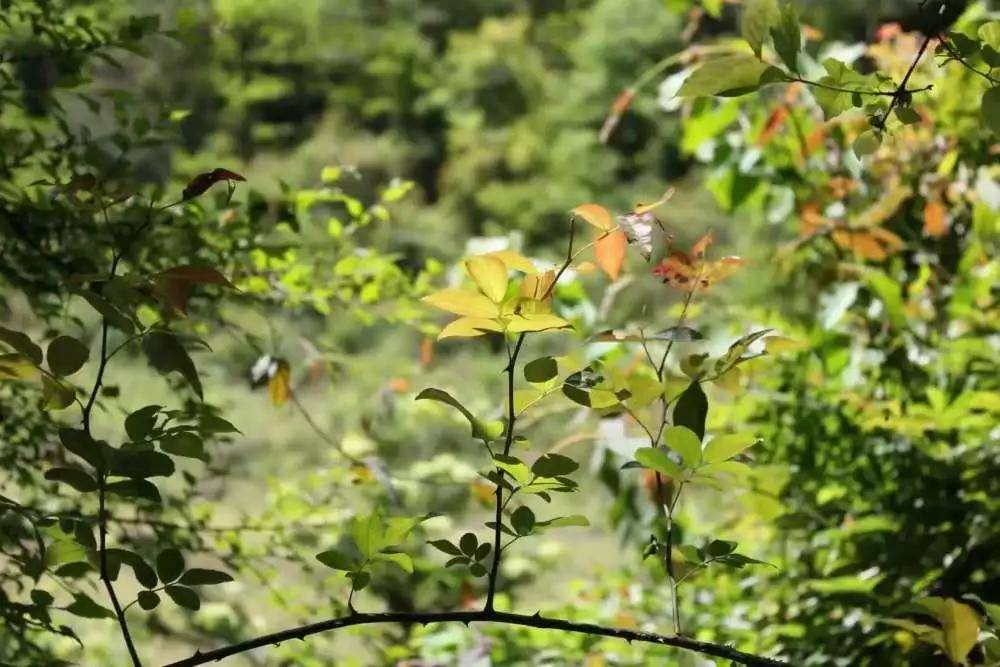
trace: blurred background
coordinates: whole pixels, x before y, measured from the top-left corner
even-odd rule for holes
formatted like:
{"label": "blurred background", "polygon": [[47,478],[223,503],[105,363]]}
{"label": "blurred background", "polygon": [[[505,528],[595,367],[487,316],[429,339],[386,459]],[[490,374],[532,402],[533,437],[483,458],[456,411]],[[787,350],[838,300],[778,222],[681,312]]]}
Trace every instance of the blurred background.
{"label": "blurred background", "polygon": [[[486,465],[463,420],[413,396],[426,386],[448,388],[479,416],[502,417],[504,356],[501,340],[434,341],[444,319],[419,305],[419,296],[461,280],[460,259],[472,253],[510,248],[549,266],[566,254],[569,209],[590,201],[621,213],[676,189],[658,214],[681,248],[713,231],[718,255],[743,255],[744,271],[697,302],[689,317],[707,339],[684,350],[719,353],[747,331],[773,326],[801,346],[712,391],[711,428],[750,431],[764,438],[748,488],[733,493],[698,489],[681,509],[684,541],[726,538],[773,567],[706,571],[695,578],[682,603],[687,624],[696,637],[787,657],[796,665],[947,665],[917,629],[884,621],[925,595],[1000,601],[995,317],[996,145],[964,96],[982,82],[956,65],[941,71],[929,57],[916,76],[936,86],[927,117],[865,174],[847,151],[854,129],[828,129],[830,148],[796,163],[796,136],[824,126],[807,93],[682,102],[671,94],[688,64],[663,61],[698,44],[725,43],[739,33],[741,2],[675,0],[95,0],[52,4],[48,11],[112,26],[144,21],[136,47],[87,64],[87,77],[45,57],[3,64],[8,90],[24,91],[25,109],[0,111],[8,129],[63,121],[67,133],[107,138],[82,163],[114,162],[116,134],[128,134],[128,174],[136,182],[175,193],[192,175],[221,166],[243,175],[232,206],[218,197],[195,217],[189,232],[146,253],[219,260],[242,294],[192,307],[190,326],[212,349],[196,355],[207,401],[240,430],[190,469],[209,478],[175,485],[161,513],[129,507],[117,539],[181,544],[199,562],[225,564],[238,579],[207,596],[197,612],[162,607],[136,626],[151,663],[344,610],[344,577],[317,564],[313,554],[337,542],[359,507],[412,515],[437,512],[408,543],[418,572],[386,571],[353,601],[363,609],[451,609],[478,604],[486,582],[450,567],[423,541],[483,529],[493,498],[477,472]],[[641,477],[619,469],[644,435],[625,415],[543,401],[523,425],[534,453],[557,450],[580,461],[582,494],[552,501],[554,513],[586,513],[591,523],[527,541],[506,560],[503,606],[631,627],[667,628],[669,604],[656,558],[643,559],[657,512]],[[524,629],[432,627],[355,630],[237,656],[232,665],[715,665],[674,651]],[[623,278],[611,284],[597,273],[571,272],[555,295],[561,311],[579,327],[572,340],[540,336],[530,358],[582,348],[583,355],[625,365],[637,350],[593,342],[595,332],[645,322],[659,330],[677,321],[683,299],[653,278],[641,256],[632,254]],[[829,53],[898,74],[913,55],[915,1],[798,2],[812,72]],[[909,192],[879,220],[906,241],[908,251],[889,257],[801,242],[804,206],[814,190],[859,217],[902,182]],[[4,320],[38,332],[72,323],[94,336],[96,323],[81,304],[59,300],[45,264],[12,241],[3,274]],[[115,395],[95,419],[107,431],[144,404],[171,404],[172,386],[154,377],[142,355],[126,351],[115,363]],[[33,639],[47,657],[18,658],[14,633],[0,628],[12,664],[44,664],[59,657],[83,664],[127,664],[107,621],[86,621],[85,654],[70,639]],[[926,234],[924,201],[932,191],[954,208],[948,235]],[[6,444],[10,477],[0,485],[5,497],[59,504],[15,475],[15,448]],[[13,21],[0,29],[4,54],[28,53],[45,39]],[[22,398],[6,384],[2,396],[8,443],[30,426],[9,418]],[[600,134],[613,101],[633,86],[636,94],[605,142]],[[84,242],[60,255],[73,273],[85,273],[96,252]],[[7,193],[29,186],[33,174],[4,160]],[[971,3],[965,22],[985,21],[989,4]],[[5,211],[4,236],[18,238],[12,203]],[[81,77],[70,94],[59,93],[63,75]],[[968,664],[993,664],[978,647]],[[270,379],[286,370],[287,392]],[[890,286],[865,272],[879,266]]]}

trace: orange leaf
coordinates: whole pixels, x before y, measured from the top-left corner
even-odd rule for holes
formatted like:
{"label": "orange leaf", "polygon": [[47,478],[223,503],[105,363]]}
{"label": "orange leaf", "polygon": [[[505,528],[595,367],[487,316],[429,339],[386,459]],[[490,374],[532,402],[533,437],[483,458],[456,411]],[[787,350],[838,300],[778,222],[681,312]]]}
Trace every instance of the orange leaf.
{"label": "orange leaf", "polygon": [[422,368],[427,368],[433,362],[434,356],[434,339],[430,337],[424,337],[421,341],[419,357],[419,362]]}
{"label": "orange leaf", "polygon": [[949,229],[949,224],[945,207],[941,202],[936,201],[928,201],[924,209],[924,223],[923,230],[925,234],[937,238],[941,237],[948,233]]}
{"label": "orange leaf", "polygon": [[597,264],[614,281],[618,279],[625,258],[627,247],[627,240],[625,234],[620,229],[599,237],[595,243],[595,251]]}
{"label": "orange leaf", "polygon": [[628,109],[634,98],[636,91],[630,88],[623,91],[616,97],[611,106],[599,134],[599,140],[602,144],[607,143],[619,123],[621,118]]}
{"label": "orange leaf", "polygon": [[696,258],[703,258],[706,250],[714,241],[714,236],[710,231],[697,240],[692,248],[691,255]]}
{"label": "orange leaf", "polygon": [[788,108],[783,105],[774,109],[769,116],[756,142],[758,146],[764,146],[770,142],[778,132],[789,114]]}
{"label": "orange leaf", "polygon": [[605,208],[597,204],[587,203],[589,204],[583,204],[573,209],[571,212],[602,231],[606,231],[614,227],[610,212]]}

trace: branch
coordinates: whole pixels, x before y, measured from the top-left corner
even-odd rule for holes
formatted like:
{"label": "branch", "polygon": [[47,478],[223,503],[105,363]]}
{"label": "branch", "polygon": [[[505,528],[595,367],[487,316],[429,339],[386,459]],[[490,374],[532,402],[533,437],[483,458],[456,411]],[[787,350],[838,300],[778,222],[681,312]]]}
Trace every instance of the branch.
{"label": "branch", "polygon": [[923,56],[932,38],[931,36],[927,36],[921,44],[916,55],[911,63],[897,89],[893,94],[888,107],[880,119],[873,119],[872,123],[874,126],[884,130],[889,116],[899,100],[911,94],[906,87],[912,75]]}
{"label": "branch", "polygon": [[352,626],[399,623],[404,624],[455,623],[485,622],[561,631],[676,647],[732,661],[750,667],[780,667],[788,664],[775,659],[749,654],[727,646],[680,636],[609,627],[554,618],[544,618],[540,614],[528,615],[495,611],[473,611],[469,612],[430,612],[418,613],[400,612],[378,613],[358,613],[287,629],[205,652],[196,651],[191,657],[171,663],[164,667],[193,667],[216,661],[251,650],[295,639],[302,640],[311,635]]}

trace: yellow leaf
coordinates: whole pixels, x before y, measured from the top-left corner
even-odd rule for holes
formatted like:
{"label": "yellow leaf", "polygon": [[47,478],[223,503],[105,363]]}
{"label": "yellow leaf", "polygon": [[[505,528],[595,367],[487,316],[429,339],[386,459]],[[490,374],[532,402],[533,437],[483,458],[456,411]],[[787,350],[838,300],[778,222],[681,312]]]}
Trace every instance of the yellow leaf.
{"label": "yellow leaf", "polygon": [[496,320],[486,318],[474,317],[464,317],[453,321],[446,326],[438,335],[438,340],[453,337],[475,337],[483,335],[488,331],[501,332],[502,328]]}
{"label": "yellow leaf", "polygon": [[581,218],[590,224],[602,231],[611,230],[614,226],[610,212],[602,206],[596,204],[588,203],[579,206],[573,209],[572,213]]}
{"label": "yellow leaf", "polygon": [[274,372],[268,380],[268,390],[273,405],[280,406],[288,401],[292,393],[290,381],[290,368],[288,363],[282,360],[277,362],[277,366]]}
{"label": "yellow leaf", "polygon": [[531,260],[516,252],[511,250],[502,250],[486,254],[486,256],[495,257],[502,261],[509,270],[516,270],[530,275],[538,272],[534,264]]}
{"label": "yellow leaf", "polygon": [[627,239],[624,233],[620,229],[600,236],[595,243],[595,251],[597,264],[614,282],[618,279],[626,255]]}
{"label": "yellow leaf", "polygon": [[551,270],[545,272],[531,275],[526,275],[521,285],[519,292],[521,297],[540,300],[544,297],[546,301],[550,301],[552,286],[555,280],[555,272]]}
{"label": "yellow leaf", "polygon": [[923,232],[928,235],[937,238],[947,234],[949,228],[945,206],[939,201],[928,201],[924,209],[924,221]]}
{"label": "yellow leaf", "polygon": [[499,258],[490,255],[475,256],[466,261],[466,267],[470,275],[477,285],[482,293],[494,303],[500,303],[505,295],[508,282],[508,271],[506,265]]}
{"label": "yellow leaf", "polygon": [[36,378],[39,374],[37,366],[27,357],[19,353],[13,353],[0,355],[0,380],[31,380]]}
{"label": "yellow leaf", "polygon": [[800,350],[806,346],[803,342],[781,336],[768,336],[763,339],[766,351],[770,354]]}
{"label": "yellow leaf", "polygon": [[512,333],[533,332],[537,332],[554,329],[571,328],[570,323],[559,317],[551,314],[542,313],[538,314],[532,314],[516,315],[512,317],[507,326],[507,331]]}
{"label": "yellow leaf", "polygon": [[651,212],[671,199],[675,191],[673,187],[668,187],[659,200],[648,204],[637,204],[633,212],[636,215],[642,215]]}
{"label": "yellow leaf", "polygon": [[954,663],[963,663],[965,658],[977,642],[979,630],[979,619],[975,612],[968,606],[951,599],[945,599],[940,612],[940,618],[944,632],[945,648],[948,655]]}
{"label": "yellow leaf", "polygon": [[460,315],[486,318],[495,317],[500,313],[497,305],[482,295],[474,292],[452,288],[448,288],[434,293],[423,298],[423,302],[445,311]]}

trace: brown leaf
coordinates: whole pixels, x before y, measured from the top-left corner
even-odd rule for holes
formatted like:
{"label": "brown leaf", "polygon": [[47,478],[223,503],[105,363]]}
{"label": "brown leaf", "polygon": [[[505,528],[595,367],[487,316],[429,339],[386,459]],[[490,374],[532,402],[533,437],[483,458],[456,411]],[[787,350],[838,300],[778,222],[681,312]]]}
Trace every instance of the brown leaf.
{"label": "brown leaf", "polygon": [[618,280],[625,257],[628,243],[625,234],[620,230],[615,230],[598,238],[595,244],[596,261],[599,267],[614,281]]}
{"label": "brown leaf", "polygon": [[182,193],[182,199],[185,201],[192,199],[204,193],[213,185],[221,181],[233,182],[246,180],[243,176],[229,170],[221,168],[217,168],[212,171],[201,173],[195,176],[184,189]]}
{"label": "brown leaf", "polygon": [[174,267],[165,271],[161,274],[174,280],[185,281],[191,283],[220,285],[232,288],[235,287],[228,279],[215,269],[207,266],[199,266],[190,265]]}

